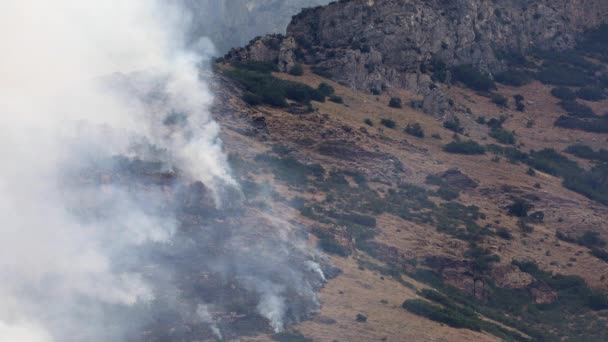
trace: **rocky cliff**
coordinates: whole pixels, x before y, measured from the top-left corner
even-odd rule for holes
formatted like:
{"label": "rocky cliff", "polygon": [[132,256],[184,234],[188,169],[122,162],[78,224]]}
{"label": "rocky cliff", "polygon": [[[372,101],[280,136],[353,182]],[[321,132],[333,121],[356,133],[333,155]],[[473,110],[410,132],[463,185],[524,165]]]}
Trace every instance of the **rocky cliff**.
{"label": "rocky cliff", "polygon": [[191,34],[194,39],[203,36],[209,37],[216,45],[219,51],[223,53],[231,48],[243,45],[256,36],[272,33],[285,32],[285,28],[293,15],[297,13],[303,8],[327,4],[329,0],[207,0],[182,0],[191,11],[194,23]]}
{"label": "rocky cliff", "polygon": [[543,0],[531,2],[522,0],[429,0],[354,0],[335,2],[329,5],[305,10],[293,18],[287,29],[287,37],[272,36],[259,39],[243,49],[232,51],[227,57],[232,60],[277,60],[281,70],[286,71],[298,60],[315,65],[317,69],[350,87],[366,91],[378,91],[391,85],[426,92],[431,83],[430,76],[423,71],[432,68],[433,60],[448,66],[470,64],[483,71],[491,73],[505,69],[504,55],[527,52],[532,49],[566,49],[575,45],[578,34],[588,28],[597,26],[606,21],[608,14],[608,2],[601,0]]}

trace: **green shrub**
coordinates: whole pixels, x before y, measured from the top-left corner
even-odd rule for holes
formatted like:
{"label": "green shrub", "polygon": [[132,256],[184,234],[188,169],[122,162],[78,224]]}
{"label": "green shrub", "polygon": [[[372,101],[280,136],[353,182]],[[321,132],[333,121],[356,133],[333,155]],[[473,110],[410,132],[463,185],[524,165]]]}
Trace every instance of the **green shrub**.
{"label": "green shrub", "polygon": [[271,62],[251,61],[243,63],[235,63],[231,65],[238,69],[258,72],[262,73],[266,73],[277,72],[278,68],[276,64]]}
{"label": "green shrub", "polygon": [[463,83],[466,86],[474,90],[479,91],[488,91],[496,89],[494,82],[490,79],[488,75],[481,72],[477,69],[470,65],[461,65],[452,68],[452,74],[455,81]]}
{"label": "green shrub", "polygon": [[392,119],[388,119],[383,118],[380,122],[381,124],[388,128],[393,129],[397,126],[396,125],[395,121],[391,120]]}
{"label": "green shrub", "polygon": [[472,140],[466,141],[454,141],[444,146],[443,150],[449,153],[471,155],[477,155],[485,153],[485,148],[476,142]]}
{"label": "green shrub", "polygon": [[590,147],[586,145],[580,144],[574,144],[576,145],[571,145],[566,148],[565,152],[572,154],[578,157],[583,159],[603,161],[604,162],[608,162],[608,150],[602,149],[596,152]]}
{"label": "green shrub", "polygon": [[562,86],[574,86],[581,87],[593,83],[593,79],[588,76],[578,68],[573,67],[562,64],[552,64],[545,64],[536,75],[536,78],[543,83]]}
{"label": "green shrub", "polygon": [[369,126],[373,126],[373,121],[371,119],[367,118],[364,121],[365,124]]}
{"label": "green shrub", "polygon": [[328,68],[326,68],[318,66],[314,66],[310,69],[313,73],[325,78],[330,79],[333,77],[332,73],[330,72]]}
{"label": "green shrub", "polygon": [[343,104],[344,103],[343,98],[339,96],[334,95],[332,96],[331,96],[329,100],[332,102],[339,104]]}
{"label": "green shrub", "polygon": [[263,103],[263,101],[261,97],[255,94],[249,92],[245,92],[242,97],[243,101],[247,103],[248,105],[255,106],[259,105]]}
{"label": "green shrub", "polygon": [[562,101],[558,104],[571,116],[582,118],[593,118],[597,116],[591,108],[585,105],[579,103],[575,101]]}
{"label": "green shrub", "polygon": [[335,94],[335,89],[331,86],[328,84],[324,82],[320,83],[317,89],[320,93],[322,95],[326,97],[329,97]]}
{"label": "green shrub", "polygon": [[304,74],[304,70],[301,64],[296,64],[289,70],[289,74],[293,75],[294,76],[301,76]]}
{"label": "green shrub", "polygon": [[533,209],[533,205],[527,201],[523,199],[515,199],[507,208],[510,215],[518,217],[527,217],[529,212],[529,211]]}
{"label": "green shrub", "polygon": [[464,131],[464,128],[461,126],[460,121],[458,117],[454,116],[451,120],[446,121],[445,120],[443,124],[444,128],[448,129],[456,133],[460,133],[461,135]]}
{"label": "green shrub", "polygon": [[394,108],[402,108],[402,101],[401,99],[396,97],[392,97],[389,102],[389,107]]}
{"label": "green shrub", "polygon": [[408,134],[419,138],[424,138],[425,135],[422,126],[418,123],[411,123],[406,126],[406,127],[404,131]]}
{"label": "green shrub", "polygon": [[558,88],[554,88],[550,91],[553,96],[565,101],[572,101],[576,99],[577,97],[576,93],[571,90],[571,89],[564,87],[556,87]]}
{"label": "green shrub", "polygon": [[312,100],[320,102],[324,102],[324,96],[317,90],[307,85],[301,83],[288,81],[279,79],[266,72],[253,71],[245,69],[232,69],[225,72],[226,75],[244,87],[246,91],[244,100],[250,103],[262,103],[278,107],[287,107],[286,99],[302,103],[308,103]]}
{"label": "green shrub", "polygon": [[491,101],[495,104],[500,107],[507,107],[508,105],[508,99],[504,96],[500,94],[496,93],[491,93],[490,96]]}
{"label": "green shrub", "polygon": [[496,234],[503,239],[508,240],[512,240],[513,237],[511,233],[505,228],[499,228]]}
{"label": "green shrub", "polygon": [[322,250],[327,253],[336,255],[344,257],[350,255],[350,251],[339,243],[339,242],[332,237],[324,237],[318,240],[318,247]]}
{"label": "green shrub", "polygon": [[528,84],[533,80],[528,73],[524,71],[513,70],[511,71],[506,71],[495,75],[495,80],[500,83],[503,84],[518,87]]}
{"label": "green shrub", "polygon": [[555,126],[569,129],[573,129],[585,131],[595,133],[608,133],[608,118],[604,117],[588,119],[582,119],[574,117],[568,116],[560,116],[554,124]]}
{"label": "green shrub", "polygon": [[274,334],[271,336],[272,340],[280,342],[313,342],[313,339],[306,337],[300,332],[296,330],[297,331],[287,332],[283,332]]}
{"label": "green shrub", "polygon": [[599,101],[605,99],[605,95],[603,90],[599,88],[590,86],[588,86],[580,89],[579,90],[576,94],[579,98],[590,101]]}
{"label": "green shrub", "polygon": [[446,324],[451,327],[458,328],[464,328],[476,331],[481,331],[481,326],[477,317],[466,316],[456,311],[438,306],[425,301],[423,300],[414,299],[410,300],[406,300],[402,305],[403,308],[414,314],[425,317],[434,321]]}
{"label": "green shrub", "polygon": [[586,231],[577,241],[579,245],[585,246],[590,248],[597,247],[603,247],[606,245],[606,241],[602,239],[598,232],[590,231]]}
{"label": "green shrub", "polygon": [[492,138],[496,139],[499,143],[505,144],[514,145],[516,141],[515,136],[515,132],[513,131],[508,131],[502,128],[503,127],[499,127],[491,130],[489,134]]}

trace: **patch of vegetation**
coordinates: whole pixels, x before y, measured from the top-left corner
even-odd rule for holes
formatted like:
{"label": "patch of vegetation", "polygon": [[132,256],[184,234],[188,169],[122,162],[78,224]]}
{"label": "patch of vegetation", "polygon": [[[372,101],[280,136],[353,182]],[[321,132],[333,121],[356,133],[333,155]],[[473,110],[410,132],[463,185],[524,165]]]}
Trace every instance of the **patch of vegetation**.
{"label": "patch of vegetation", "polygon": [[593,79],[584,72],[581,69],[564,64],[552,63],[545,63],[540,70],[535,76],[538,80],[545,84],[548,84],[560,86],[571,86],[582,87],[593,83]]}
{"label": "patch of vegetation", "polygon": [[408,134],[419,138],[424,138],[425,134],[423,129],[421,125],[418,123],[411,123],[406,126],[406,127],[404,131]]}
{"label": "patch of vegetation", "polygon": [[444,146],[443,150],[449,153],[471,155],[479,155],[485,153],[485,148],[478,143],[472,140],[468,140],[466,141],[454,141]]}
{"label": "patch of vegetation", "polygon": [[522,95],[518,94],[517,94],[513,96],[513,97],[516,102],[516,110],[522,112],[525,110],[524,98]]}
{"label": "patch of vegetation", "polygon": [[396,97],[392,97],[389,102],[389,107],[394,108],[402,108],[402,101],[400,98]]}
{"label": "patch of vegetation", "polygon": [[590,101],[600,101],[606,98],[604,91],[600,88],[592,86],[587,86],[578,90],[576,94],[579,98]]}
{"label": "patch of vegetation", "polygon": [[373,121],[371,119],[367,118],[365,120],[364,118],[364,123],[369,126],[373,126]]}
{"label": "patch of vegetation", "polygon": [[244,100],[250,104],[265,104],[277,107],[287,107],[287,99],[297,102],[307,104],[313,101],[323,102],[325,98],[318,90],[302,83],[288,81],[275,78],[270,72],[258,70],[265,70],[264,65],[252,64],[240,64],[238,68],[224,71],[224,74],[238,83],[245,88]]}
{"label": "patch of vegetation", "polygon": [[577,97],[576,93],[571,90],[570,88],[564,87],[556,87],[558,88],[554,88],[550,91],[553,96],[565,101],[574,101]]}
{"label": "patch of vegetation", "polygon": [[383,118],[380,122],[381,124],[388,128],[393,129],[396,127],[396,122],[390,119]]}
{"label": "patch of vegetation", "polygon": [[282,156],[278,157],[266,153],[256,155],[255,161],[268,166],[277,179],[284,181],[294,186],[300,186],[305,185],[312,177],[317,179],[322,178],[325,172],[322,166],[318,164],[303,164],[293,157],[287,156]]}
{"label": "patch of vegetation", "polygon": [[293,330],[295,331],[276,333],[271,336],[272,340],[280,342],[313,342],[313,339],[306,337],[300,332],[296,330]]}
{"label": "patch of vegetation", "polygon": [[576,145],[571,145],[566,148],[565,152],[572,154],[580,158],[585,159],[606,162],[608,162],[608,150],[604,149],[600,149],[599,151],[595,151],[590,147],[586,145],[580,144],[574,144]]}
{"label": "patch of vegetation", "polygon": [[324,237],[319,239],[317,246],[323,251],[327,253],[337,255],[342,257],[346,257],[351,254],[350,250],[349,250],[342,245],[333,237]]}
{"label": "patch of vegetation", "polygon": [[335,94],[335,89],[330,85],[327,83],[324,82],[320,83],[317,89],[323,96],[328,97],[329,97]]}
{"label": "patch of vegetation", "polygon": [[508,107],[508,99],[504,96],[500,94],[496,93],[491,93],[490,96],[491,101],[498,106],[501,107],[505,108]]}
{"label": "patch of vegetation", "polygon": [[296,64],[289,70],[289,74],[295,76],[301,76],[304,74],[304,70],[301,64]]}
{"label": "patch of vegetation", "polygon": [[478,318],[474,316],[467,316],[455,310],[435,305],[423,300],[413,299],[411,300],[406,300],[402,305],[403,308],[414,314],[425,317],[431,320],[442,323],[455,328],[464,328],[476,331],[481,331],[481,326]]}
{"label": "patch of vegetation", "polygon": [[513,145],[516,143],[515,135],[515,131],[508,131],[502,128],[502,127],[499,127],[492,129],[489,134],[489,136],[495,139],[500,143],[504,144]]}
{"label": "patch of vegetation", "polygon": [[505,240],[512,240],[513,237],[511,233],[505,228],[499,228],[496,233],[496,235]]}
{"label": "patch of vegetation", "polygon": [[528,72],[520,70],[509,70],[495,75],[495,80],[500,83],[503,84],[516,87],[519,87],[530,83],[532,80]]}
{"label": "patch of vegetation", "polygon": [[335,95],[334,95],[329,98],[330,101],[339,104],[343,104],[344,102],[343,98],[339,96]]}
{"label": "patch of vegetation", "polygon": [[481,72],[477,69],[471,65],[461,65],[452,68],[452,72],[453,78],[456,82],[459,82],[472,89],[478,91],[488,91],[496,89],[496,85],[490,78],[487,74]]}
{"label": "patch of vegetation", "polygon": [[443,126],[447,129],[452,131],[456,133],[462,134],[464,132],[464,128],[461,125],[460,121],[458,117],[454,116],[451,120],[444,121]]}
{"label": "patch of vegetation", "polygon": [[580,130],[588,132],[597,133],[608,133],[608,116],[601,117],[588,119],[584,119],[568,116],[560,116],[554,124],[555,126],[568,129],[573,129]]}
{"label": "patch of vegetation", "polygon": [[579,118],[593,118],[598,117],[591,108],[585,105],[579,103],[575,101],[562,101],[558,104],[571,116]]}
{"label": "patch of vegetation", "polygon": [[325,78],[329,79],[333,78],[333,76],[331,72],[330,72],[328,68],[326,68],[318,66],[313,66],[311,69],[311,71],[315,74]]}

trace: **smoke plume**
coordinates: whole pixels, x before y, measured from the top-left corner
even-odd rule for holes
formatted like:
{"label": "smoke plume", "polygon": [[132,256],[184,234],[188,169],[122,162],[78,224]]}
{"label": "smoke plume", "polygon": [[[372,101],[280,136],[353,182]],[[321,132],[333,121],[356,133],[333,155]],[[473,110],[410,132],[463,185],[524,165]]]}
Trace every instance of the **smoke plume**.
{"label": "smoke plume", "polygon": [[64,341],[179,340],[178,336],[202,334],[221,339],[223,329],[237,336],[231,312],[256,313],[277,332],[318,306],[315,292],[325,280],[317,256],[275,221],[255,218],[239,205],[239,191],[222,150],[218,124],[212,120],[209,111],[213,98],[201,73],[214,51],[210,41],[202,39],[193,44],[183,38],[192,18],[169,1],[81,0],[4,0],[0,14],[0,40],[4,47],[0,59],[0,157],[3,161],[0,176],[0,341]]}

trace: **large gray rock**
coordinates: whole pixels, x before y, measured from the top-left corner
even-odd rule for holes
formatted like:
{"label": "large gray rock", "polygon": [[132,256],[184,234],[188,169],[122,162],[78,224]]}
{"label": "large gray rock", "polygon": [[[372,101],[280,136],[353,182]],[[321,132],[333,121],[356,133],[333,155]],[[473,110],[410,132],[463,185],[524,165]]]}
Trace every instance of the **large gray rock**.
{"label": "large gray rock", "polygon": [[[578,34],[585,29],[597,26],[608,19],[608,1],[604,0],[492,0],[352,0],[335,2],[325,6],[304,10],[293,18],[287,29],[290,49],[295,39],[294,54],[307,62],[333,75],[334,79],[353,88],[366,91],[394,86],[406,88],[430,95],[434,87],[429,78],[423,71],[431,65],[432,59],[439,59],[448,66],[470,64],[491,74],[504,69],[504,64],[498,56],[503,52],[525,52],[533,48],[550,49],[565,49],[574,45]],[[233,60],[253,59],[251,47],[231,51],[227,57]],[[426,103],[432,110],[444,111],[444,101],[436,95]],[[282,61],[278,52],[273,56],[275,63],[289,63],[293,61]],[[282,56],[286,56],[287,45],[283,41],[279,46]]]}

